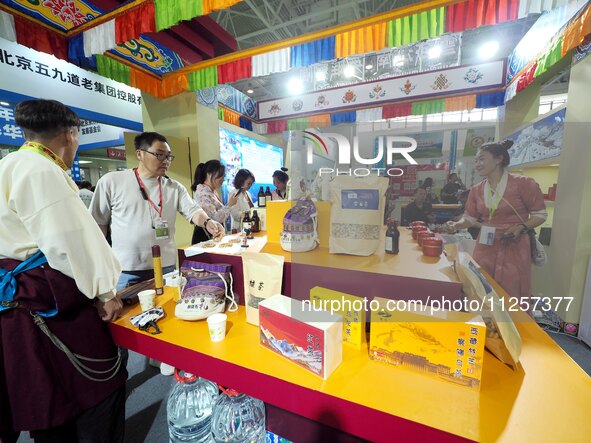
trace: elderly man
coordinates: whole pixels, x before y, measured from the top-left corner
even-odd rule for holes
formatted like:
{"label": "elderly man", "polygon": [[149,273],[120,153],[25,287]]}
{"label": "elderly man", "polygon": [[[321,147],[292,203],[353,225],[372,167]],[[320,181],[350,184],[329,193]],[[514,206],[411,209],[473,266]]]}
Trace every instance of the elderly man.
{"label": "elderly man", "polygon": [[0,442],[15,442],[21,430],[29,430],[36,442],[104,441],[123,442],[126,371],[105,323],[116,319],[123,306],[114,291],[121,267],[78,194],[78,189],[68,174],[78,148],[80,120],[74,112],[59,102],[51,100],[31,100],[18,104],[15,113],[16,123],[23,129],[26,141],[19,151],[10,154],[0,162],[0,293]]}

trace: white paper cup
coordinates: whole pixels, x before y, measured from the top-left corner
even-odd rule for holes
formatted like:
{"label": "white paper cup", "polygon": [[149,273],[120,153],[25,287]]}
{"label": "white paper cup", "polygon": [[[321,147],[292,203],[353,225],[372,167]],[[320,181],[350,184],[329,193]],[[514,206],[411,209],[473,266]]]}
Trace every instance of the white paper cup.
{"label": "white paper cup", "polygon": [[155,290],[146,290],[138,292],[138,296],[139,300],[142,311],[145,311],[154,308],[155,304],[155,297],[156,293]]}
{"label": "white paper cup", "polygon": [[225,314],[218,313],[212,315],[207,318],[208,328],[211,340],[214,342],[219,342],[224,340],[226,332],[226,327],[227,315]]}

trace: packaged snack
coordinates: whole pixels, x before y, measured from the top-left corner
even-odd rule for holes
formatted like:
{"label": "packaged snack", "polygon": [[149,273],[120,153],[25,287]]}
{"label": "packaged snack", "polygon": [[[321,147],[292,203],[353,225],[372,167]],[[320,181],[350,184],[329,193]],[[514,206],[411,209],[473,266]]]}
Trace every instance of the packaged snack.
{"label": "packaged snack", "polygon": [[284,257],[270,254],[249,252],[245,251],[242,256],[245,296],[246,318],[247,322],[257,326],[259,325],[259,313],[258,306],[261,301],[274,295],[281,293],[283,275]]}

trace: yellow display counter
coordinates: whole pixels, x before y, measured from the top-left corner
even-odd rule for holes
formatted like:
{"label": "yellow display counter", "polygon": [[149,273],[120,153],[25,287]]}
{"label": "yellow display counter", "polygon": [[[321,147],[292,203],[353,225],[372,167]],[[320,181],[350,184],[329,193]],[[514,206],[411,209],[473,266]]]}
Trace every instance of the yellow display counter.
{"label": "yellow display counter", "polygon": [[[565,441],[587,441],[591,431],[591,380],[559,346],[524,313],[512,313],[523,342],[520,366],[514,371],[487,352],[484,359],[481,391],[477,392],[410,372],[397,370],[369,359],[367,345],[359,351],[345,345],[343,362],[326,382],[259,345],[259,329],[245,322],[244,307],[235,313],[228,313],[228,332],[225,341],[214,343],[210,342],[205,321],[187,322],[174,318],[173,288],[166,288],[165,294],[156,301],[165,308],[166,317],[158,323],[163,333],[154,337],[131,326],[128,318],[140,312],[139,306],[128,308],[121,319],[110,325],[114,338],[119,345],[199,375],[265,401],[269,405],[361,438],[377,442],[410,441],[552,442]],[[280,423],[274,423],[270,430],[294,441],[308,441],[285,431]],[[492,284],[499,295],[506,295],[499,285]]]}

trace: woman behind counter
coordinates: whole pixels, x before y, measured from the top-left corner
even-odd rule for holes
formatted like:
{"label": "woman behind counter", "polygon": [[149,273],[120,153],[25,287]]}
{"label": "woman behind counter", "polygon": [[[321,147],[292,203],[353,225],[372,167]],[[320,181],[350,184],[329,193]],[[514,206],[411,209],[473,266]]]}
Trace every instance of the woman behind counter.
{"label": "woman behind counter", "polygon": [[273,180],[273,184],[276,188],[272,193],[272,200],[283,200],[287,199],[286,193],[286,189],[289,178],[288,174],[286,173],[289,169],[282,167],[281,170],[276,170],[272,176]]}
{"label": "woman behind counter", "polygon": [[255,176],[249,169],[239,169],[236,174],[233,183],[234,189],[230,193],[230,198],[237,197],[237,203],[231,208],[232,222],[232,230],[240,231],[241,222],[243,214],[253,208],[254,204],[248,191],[255,182]]}
{"label": "woman behind counter", "polygon": [[510,163],[508,149],[513,145],[512,141],[506,140],[498,143],[489,143],[482,145],[475,159],[475,169],[485,179],[471,188],[465,208],[464,215],[460,221],[447,223],[448,230],[454,233],[457,229],[468,228],[478,224],[478,220],[482,220],[481,230],[474,251],[474,258],[507,292],[512,297],[528,300],[531,294],[531,259],[530,240],[525,231],[543,224],[547,217],[543,195],[539,186],[532,178],[510,174],[504,170]]}
{"label": "woman behind counter", "polygon": [[[200,163],[195,170],[194,181],[192,188],[194,195],[194,199],[197,203],[207,214],[211,219],[223,224],[230,214],[233,206],[235,206],[238,200],[236,196],[229,198],[228,205],[224,205],[218,193],[222,186],[225,175],[225,166],[218,160],[210,160],[205,163]],[[191,244],[194,244],[208,240],[210,237],[202,227],[195,226]]]}

